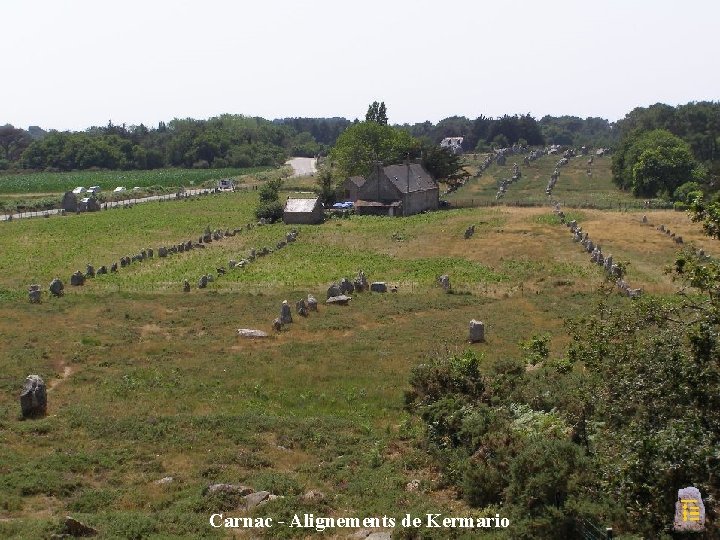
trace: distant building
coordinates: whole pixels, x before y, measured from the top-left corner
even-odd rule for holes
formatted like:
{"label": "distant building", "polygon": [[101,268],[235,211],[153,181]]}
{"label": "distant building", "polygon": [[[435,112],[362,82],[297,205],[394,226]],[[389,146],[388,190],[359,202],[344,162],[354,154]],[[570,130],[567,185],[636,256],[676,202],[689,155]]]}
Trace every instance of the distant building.
{"label": "distant building", "polygon": [[371,172],[362,184],[357,180],[350,183],[357,185],[357,199],[354,200],[357,214],[366,214],[396,216],[407,216],[430,210],[436,210],[439,206],[439,189],[437,184],[430,174],[418,163],[407,162],[403,164],[383,166],[379,163],[375,163]]}
{"label": "distant building", "polygon": [[343,185],[344,189],[344,199],[351,201],[356,201],[358,198],[358,191],[365,182],[365,178],[361,176],[354,176],[347,179]]}
{"label": "distant building", "polygon": [[323,222],[323,208],[319,198],[292,198],[288,197],[283,212],[283,222],[286,224],[318,224]]}
{"label": "distant building", "polygon": [[441,141],[440,146],[449,150],[454,154],[461,154],[463,150],[462,149],[462,143],[464,139],[463,137],[446,137]]}
{"label": "distant building", "polygon": [[217,188],[222,191],[232,191],[236,188],[235,187],[233,180],[229,179],[220,179],[217,184]]}

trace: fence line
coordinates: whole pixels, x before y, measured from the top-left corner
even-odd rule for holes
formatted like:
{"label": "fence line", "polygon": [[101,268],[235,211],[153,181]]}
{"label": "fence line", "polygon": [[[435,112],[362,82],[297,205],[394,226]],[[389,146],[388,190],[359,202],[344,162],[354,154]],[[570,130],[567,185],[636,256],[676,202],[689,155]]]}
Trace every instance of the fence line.
{"label": "fence line", "polygon": [[[112,208],[123,207],[147,202],[167,200],[178,200],[201,195],[222,192],[212,188],[204,188],[200,189],[188,189],[170,194],[158,195],[113,201],[108,201],[100,204],[101,210]],[[21,212],[0,215],[0,221],[11,221],[14,219],[23,219],[35,217],[48,217],[55,215],[63,214],[65,211],[59,208]],[[256,190],[257,186],[237,186],[234,191],[247,191]]]}
{"label": "fence line", "polygon": [[[564,208],[583,209],[612,210],[624,211],[635,210],[665,210],[674,208],[671,203],[654,203],[648,206],[643,202],[630,202],[602,203],[586,201],[581,203],[569,203],[561,200],[557,200]],[[508,206],[513,207],[546,207],[549,201],[526,201],[520,200],[512,201],[507,199],[500,201],[484,199],[455,199],[448,201],[449,208],[467,208]]]}

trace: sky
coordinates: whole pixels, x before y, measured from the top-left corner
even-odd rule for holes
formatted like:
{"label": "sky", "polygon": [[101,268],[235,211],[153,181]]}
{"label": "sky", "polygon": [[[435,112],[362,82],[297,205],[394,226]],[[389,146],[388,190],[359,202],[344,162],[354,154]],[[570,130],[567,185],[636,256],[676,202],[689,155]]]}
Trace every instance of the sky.
{"label": "sky", "polygon": [[362,119],[371,101],[385,101],[390,123],[436,122],[451,115],[496,117],[506,114],[597,116],[615,121],[636,107],[662,102],[673,105],[720,98],[720,43],[717,38],[720,10],[719,0],[607,0],[598,2],[547,0],[435,0],[293,0],[171,0],[0,0],[0,36],[5,47],[0,83],[0,124],[80,131],[94,125],[118,124],[156,126],[158,122],[190,117],[202,119],[226,113],[272,118],[337,116]]}

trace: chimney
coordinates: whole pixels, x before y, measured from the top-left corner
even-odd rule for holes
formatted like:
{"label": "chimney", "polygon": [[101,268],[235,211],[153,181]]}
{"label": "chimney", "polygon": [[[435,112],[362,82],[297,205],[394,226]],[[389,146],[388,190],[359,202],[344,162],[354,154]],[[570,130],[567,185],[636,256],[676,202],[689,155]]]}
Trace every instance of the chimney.
{"label": "chimney", "polygon": [[410,193],[410,176],[411,172],[409,154],[408,154],[405,160],[407,177],[406,176],[407,182],[407,193]]}

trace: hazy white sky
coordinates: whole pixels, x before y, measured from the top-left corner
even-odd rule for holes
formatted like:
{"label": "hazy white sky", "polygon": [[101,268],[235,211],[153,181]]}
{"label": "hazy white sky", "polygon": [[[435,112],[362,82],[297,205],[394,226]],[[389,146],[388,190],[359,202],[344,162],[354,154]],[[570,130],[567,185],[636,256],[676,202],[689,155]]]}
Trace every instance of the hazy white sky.
{"label": "hazy white sky", "polygon": [[621,118],[634,107],[663,102],[671,104],[720,99],[720,0],[501,1],[467,0],[367,0],[350,2],[339,0],[202,0],[0,0],[0,26],[4,49],[0,87],[0,124],[79,130],[109,122],[152,125],[178,117],[206,118],[227,112],[269,118],[292,116],[326,116],[363,117],[370,101],[386,102],[391,123],[435,121],[454,114],[473,117],[521,113]]}

